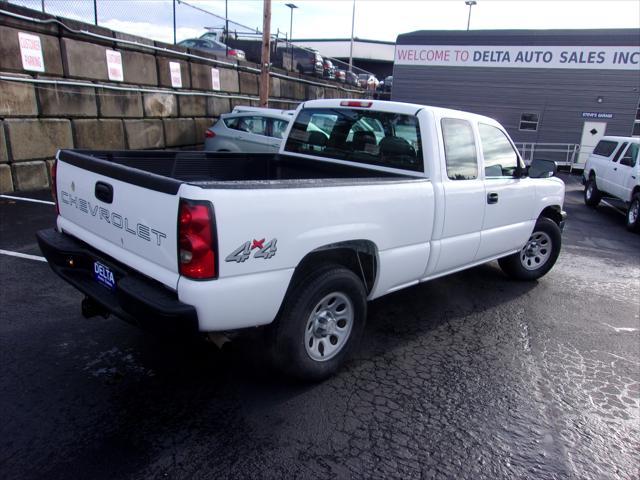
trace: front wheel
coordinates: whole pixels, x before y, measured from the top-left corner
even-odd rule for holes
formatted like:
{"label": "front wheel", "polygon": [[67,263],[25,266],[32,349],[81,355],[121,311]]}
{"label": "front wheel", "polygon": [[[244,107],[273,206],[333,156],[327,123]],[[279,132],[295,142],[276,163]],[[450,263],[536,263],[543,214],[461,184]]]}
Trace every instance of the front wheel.
{"label": "front wheel", "polygon": [[627,213],[627,221],[626,223],[627,229],[633,232],[640,232],[640,193],[636,193],[633,197],[629,205]]}
{"label": "front wheel", "polygon": [[280,314],[267,333],[271,356],[276,368],[287,375],[303,380],[318,381],[333,375],[344,363],[357,344],[365,324],[367,306],[366,293],[361,279],[351,271],[338,265],[329,265],[310,274],[291,290],[286,297]]}
{"label": "front wheel", "polygon": [[536,280],[546,274],[554,265],[560,252],[561,246],[561,232],[559,226],[550,219],[543,217],[538,219],[531,235],[523,248],[519,251],[507,257],[499,259],[499,264],[502,270],[509,276],[515,279],[532,281]]}
{"label": "front wheel", "polygon": [[601,198],[601,194],[597,187],[595,177],[591,176],[585,185],[584,194],[584,201],[586,205],[592,207],[596,207],[600,202]]}

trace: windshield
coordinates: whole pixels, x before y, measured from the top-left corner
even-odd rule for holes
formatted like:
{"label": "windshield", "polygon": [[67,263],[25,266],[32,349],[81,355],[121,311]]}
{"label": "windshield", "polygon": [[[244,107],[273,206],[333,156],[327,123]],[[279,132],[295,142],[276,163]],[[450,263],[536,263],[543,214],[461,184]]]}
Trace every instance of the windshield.
{"label": "windshield", "polygon": [[340,108],[319,108],[315,109],[302,109],[295,121],[285,145],[285,151],[345,160],[373,165],[416,171],[423,171],[422,149],[418,121],[415,116],[375,111]]}

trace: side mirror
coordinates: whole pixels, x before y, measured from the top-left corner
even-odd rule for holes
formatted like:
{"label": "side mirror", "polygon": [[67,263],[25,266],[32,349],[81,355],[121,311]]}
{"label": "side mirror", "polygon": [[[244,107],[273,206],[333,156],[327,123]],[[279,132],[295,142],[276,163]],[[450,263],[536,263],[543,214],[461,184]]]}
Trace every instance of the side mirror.
{"label": "side mirror", "polygon": [[555,161],[550,160],[538,159],[534,159],[528,168],[528,174],[530,178],[548,178],[554,176],[557,172],[557,165]]}

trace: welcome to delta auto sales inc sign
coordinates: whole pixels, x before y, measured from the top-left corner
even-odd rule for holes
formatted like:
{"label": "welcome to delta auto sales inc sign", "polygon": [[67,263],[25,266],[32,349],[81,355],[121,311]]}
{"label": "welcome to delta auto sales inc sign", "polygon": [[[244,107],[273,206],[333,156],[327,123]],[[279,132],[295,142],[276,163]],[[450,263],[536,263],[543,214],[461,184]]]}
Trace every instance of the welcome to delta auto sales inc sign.
{"label": "welcome to delta auto sales inc sign", "polygon": [[395,52],[395,64],[400,65],[427,66],[503,67],[512,68],[591,69],[634,70],[640,69],[640,51],[639,47],[557,46],[495,46],[397,45]]}

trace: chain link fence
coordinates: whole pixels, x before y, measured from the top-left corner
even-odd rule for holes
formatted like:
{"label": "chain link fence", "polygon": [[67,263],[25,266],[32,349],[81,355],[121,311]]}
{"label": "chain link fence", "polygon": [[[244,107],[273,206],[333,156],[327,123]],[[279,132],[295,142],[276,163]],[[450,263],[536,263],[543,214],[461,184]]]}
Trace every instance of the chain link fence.
{"label": "chain link fence", "polygon": [[[248,62],[261,63],[261,42],[262,34],[258,28],[253,28],[228,19],[191,2],[178,0],[7,0],[11,3],[60,17],[72,19],[108,28],[117,31],[172,44],[204,36],[225,43],[231,48],[244,50]],[[272,35],[271,58],[274,66],[285,70],[314,75],[349,85],[363,87],[373,91],[377,85],[377,79],[369,72],[337,59],[322,57],[315,51],[289,43],[286,33],[278,31]]]}

